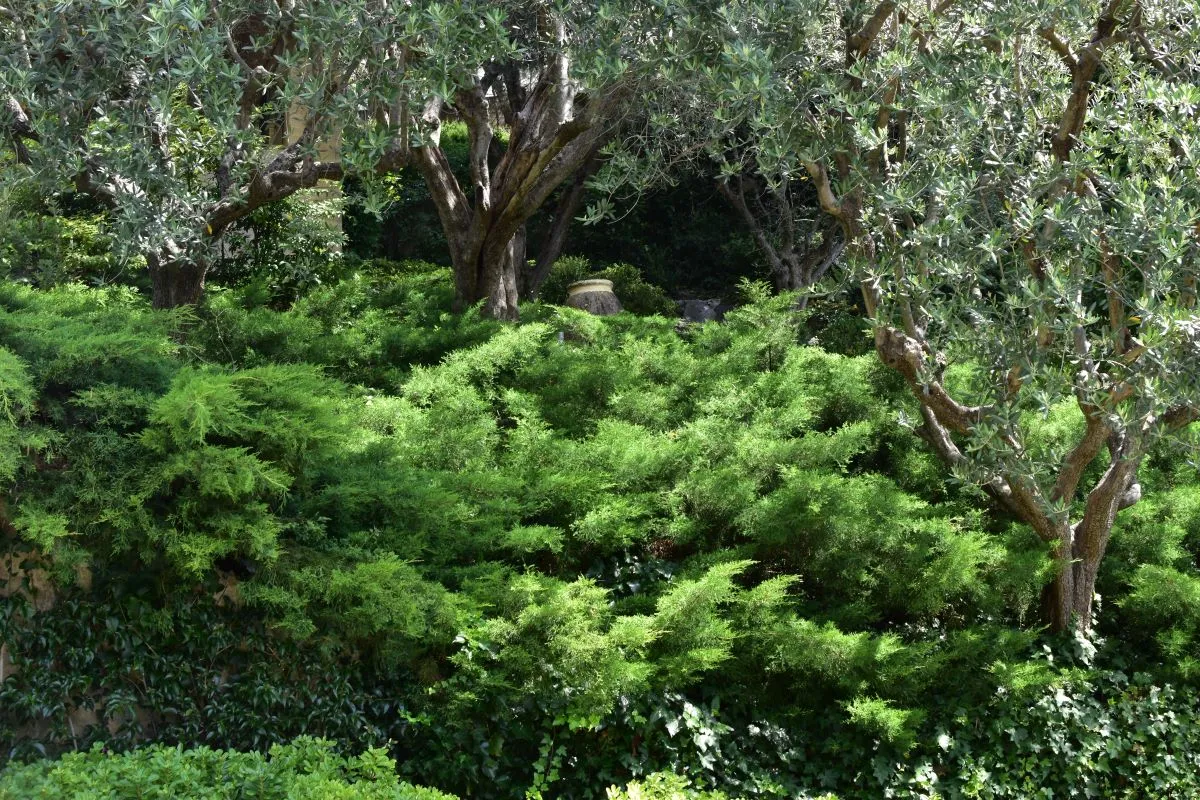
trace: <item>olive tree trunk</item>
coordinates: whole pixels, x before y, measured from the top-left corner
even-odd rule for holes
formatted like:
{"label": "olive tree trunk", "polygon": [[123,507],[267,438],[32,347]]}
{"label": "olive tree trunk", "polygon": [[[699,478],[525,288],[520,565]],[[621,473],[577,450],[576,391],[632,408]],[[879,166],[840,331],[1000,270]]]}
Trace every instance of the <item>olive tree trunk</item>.
{"label": "olive tree trunk", "polygon": [[156,309],[165,309],[197,304],[202,297],[207,269],[207,265],[203,260],[164,256],[157,254],[147,255],[147,262],[152,288],[152,306]]}
{"label": "olive tree trunk", "polygon": [[576,173],[567,190],[563,192],[555,209],[551,225],[531,270],[520,271],[522,291],[532,297],[537,297],[553,266],[563,254],[572,225],[583,204],[587,189],[587,182],[597,171],[602,163],[597,149]]}
{"label": "olive tree trunk", "polygon": [[[1049,322],[1028,327],[1035,359],[1045,359],[1052,370],[1068,351],[1075,373],[1063,399],[1074,399],[1085,424],[1064,454],[1050,462],[1031,452],[1016,419],[1027,372],[1020,363],[994,375],[1007,391],[988,395],[985,405],[968,405],[943,379],[949,359],[935,336],[933,301],[911,295],[907,261],[894,255],[884,264],[875,249],[920,224],[932,228],[941,218],[940,202],[930,202],[922,222],[864,216],[866,182],[883,185],[907,153],[906,115],[895,110],[900,81],[895,78],[880,95],[881,105],[871,121],[883,144],[862,152],[853,145],[824,159],[803,161],[821,210],[838,223],[852,261],[860,268],[862,297],[875,331],[875,350],[881,361],[902,376],[921,412],[917,431],[943,463],[972,477],[1012,516],[1030,527],[1051,553],[1053,573],[1042,593],[1043,622],[1054,632],[1093,627],[1096,582],[1118,513],[1141,499],[1137,473],[1153,442],[1200,420],[1200,409],[1184,396],[1173,404],[1137,382],[1102,370],[1100,363],[1114,361],[1135,372],[1147,360],[1138,349],[1131,350],[1124,290],[1139,285],[1137,275],[1124,276],[1122,259],[1109,249],[1103,229],[1098,263],[1091,266],[1105,287],[1108,303],[1107,326],[1094,332],[1050,302],[1041,309]],[[1072,79],[1057,133],[1050,143],[1050,157],[1066,165],[1080,140],[1103,49],[1121,40],[1114,2],[1098,18],[1094,35],[1067,64]],[[846,64],[850,90],[865,90],[852,68],[867,55],[897,4],[883,0],[858,31],[847,30]],[[1039,233],[1017,228],[1014,238],[1032,280],[1050,295]],[[1097,192],[1089,178],[1055,185],[1057,194]],[[1057,50],[1067,49],[1050,28],[1038,31]],[[727,190],[736,207],[745,196]],[[1083,304],[1082,288],[1070,300]]]}
{"label": "olive tree trunk", "polygon": [[[824,223],[818,226],[797,225],[798,209],[788,184],[770,189],[759,181],[740,174],[730,179],[718,181],[717,186],[747,227],[760,253],[768,263],[774,289],[779,292],[804,290],[815,286],[839,260],[846,245],[839,225]],[[808,296],[802,293],[797,302],[798,309],[806,307]],[[802,204],[799,209],[808,210],[808,204]]]}
{"label": "olive tree trunk", "polygon": [[[611,135],[613,120],[625,97],[624,87],[616,86],[586,98],[577,98],[564,51],[548,56],[527,88],[516,65],[489,65],[472,85],[457,92],[451,108],[437,101],[426,108],[422,121],[431,133],[425,144],[412,150],[412,157],[430,191],[444,229],[455,274],[456,304],[461,310],[483,300],[485,313],[498,319],[517,319],[519,274],[525,269],[524,225],[556,189],[583,168]],[[451,114],[467,124],[472,187],[461,187],[440,147],[440,123]],[[563,45],[568,35],[563,20],[545,14],[540,21],[546,35]],[[501,117],[509,133],[507,145],[501,145],[492,123]]]}

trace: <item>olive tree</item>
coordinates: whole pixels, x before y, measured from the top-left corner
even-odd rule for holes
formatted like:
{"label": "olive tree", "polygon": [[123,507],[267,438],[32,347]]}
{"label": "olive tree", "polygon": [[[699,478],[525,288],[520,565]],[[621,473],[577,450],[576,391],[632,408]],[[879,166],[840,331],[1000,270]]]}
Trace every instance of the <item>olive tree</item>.
{"label": "olive tree", "polygon": [[[1192,445],[1200,408],[1200,314],[1195,303],[1200,264],[1200,27],[1191,4],[1137,0],[1074,3],[848,2],[837,4],[791,0],[776,7],[777,14],[741,24],[744,80],[766,87],[756,108],[746,109],[726,97],[731,124],[719,134],[753,144],[755,174],[772,187],[803,179],[846,243],[847,266],[860,285],[880,359],[903,375],[920,410],[919,433],[954,472],[978,485],[1044,541],[1054,561],[1054,577],[1042,596],[1045,621],[1054,630],[1091,626],[1096,579],[1118,512],[1139,500],[1138,468],[1154,445],[1168,441]],[[1061,438],[1038,436],[1036,418],[1052,411],[1074,415]],[[725,174],[738,175],[745,167],[735,162]]]}
{"label": "olive tree", "polygon": [[[485,300],[488,313],[500,318],[515,318],[520,286],[535,291],[549,270],[585,188],[585,181],[600,161],[603,148],[615,140],[645,136],[651,127],[654,109],[674,100],[689,74],[707,60],[717,58],[730,31],[722,24],[722,4],[689,0],[538,0],[493,4],[506,21],[515,51],[511,57],[461,63],[460,81],[428,120],[431,144],[415,149],[413,156],[434,197],[451,251],[460,306]],[[446,119],[462,119],[469,130],[471,187],[458,184],[437,144],[438,127]],[[524,225],[557,188],[568,182],[545,250],[531,271],[525,261]]]}
{"label": "olive tree", "polygon": [[404,164],[419,141],[421,116],[447,99],[464,65],[512,53],[502,16],[484,3],[422,4],[368,0],[221,0],[99,0],[85,3],[31,0],[0,6],[0,90],[6,98],[0,121],[25,169],[24,176],[55,192],[66,182],[108,204],[119,242],[146,258],[156,307],[196,303],[217,242],[232,224],[262,206],[350,170],[374,175]]}

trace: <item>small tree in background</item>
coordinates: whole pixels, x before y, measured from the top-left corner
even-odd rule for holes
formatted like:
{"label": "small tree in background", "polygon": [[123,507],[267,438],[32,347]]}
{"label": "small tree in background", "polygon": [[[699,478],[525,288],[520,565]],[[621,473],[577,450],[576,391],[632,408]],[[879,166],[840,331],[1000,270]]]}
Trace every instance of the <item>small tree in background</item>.
{"label": "small tree in background", "polygon": [[[566,231],[581,200],[587,177],[595,170],[604,147],[619,137],[657,136],[655,121],[658,110],[676,107],[691,85],[687,75],[718,56],[729,33],[722,5],[677,0],[650,3],[645,0],[544,0],[493,4],[504,15],[514,48],[513,56],[474,63],[464,59],[455,75],[461,80],[426,119],[432,127],[431,144],[415,149],[414,156],[437,205],[454,264],[459,307],[485,300],[487,312],[496,318],[515,319],[519,287],[536,292],[561,250]],[[461,187],[437,145],[440,125],[453,116],[464,120],[469,130],[471,187]],[[547,243],[534,268],[526,274],[524,225],[559,186],[574,179],[559,204]],[[678,129],[680,121],[661,116],[672,128]]]}

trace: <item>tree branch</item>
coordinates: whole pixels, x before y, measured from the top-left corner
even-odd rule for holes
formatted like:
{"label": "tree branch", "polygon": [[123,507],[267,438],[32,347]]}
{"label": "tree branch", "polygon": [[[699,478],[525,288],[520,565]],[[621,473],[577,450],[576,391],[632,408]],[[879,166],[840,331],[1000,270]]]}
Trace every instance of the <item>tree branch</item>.
{"label": "tree branch", "polygon": [[982,419],[983,411],[980,407],[962,405],[951,397],[939,380],[929,380],[925,359],[926,350],[919,341],[891,326],[879,325],[876,329],[876,349],[884,363],[896,370],[902,375],[922,405],[927,406],[936,414],[938,420],[952,432],[960,434],[969,434]]}
{"label": "tree branch", "polygon": [[1167,411],[1162,418],[1162,424],[1170,431],[1177,431],[1192,424],[1200,421],[1200,407],[1189,405],[1179,405]]}
{"label": "tree branch", "polygon": [[737,179],[738,183],[736,191],[729,185],[729,180],[722,180],[717,182],[718,189],[724,195],[741,217],[759,248],[767,258],[773,272],[780,272],[784,268],[778,252],[773,245],[758,220],[746,204],[744,178],[738,174]]}
{"label": "tree branch", "polygon": [[17,162],[21,164],[30,164],[29,152],[25,146],[25,141],[39,142],[40,138],[33,128],[27,115],[17,99],[11,95],[6,98],[3,113],[4,131],[10,138],[15,154]]}
{"label": "tree branch", "polygon": [[563,194],[555,211],[551,229],[544,242],[532,274],[528,278],[527,292],[535,298],[553,266],[563,252],[571,226],[586,194],[588,180],[600,167],[602,160],[599,156],[599,148],[595,148],[583,166],[577,172],[569,189]]}
{"label": "tree branch", "polygon": [[1073,73],[1078,63],[1068,44],[1059,36],[1053,27],[1044,27],[1037,30],[1038,35],[1048,42],[1052,50],[1059,55],[1061,59],[1069,71]]}
{"label": "tree branch", "polygon": [[492,206],[492,189],[490,165],[488,159],[493,137],[493,132],[489,116],[489,108],[481,86],[477,84],[468,89],[461,91],[456,98],[456,108],[467,124],[469,136],[469,161],[475,193],[475,208],[480,213],[489,213]]}
{"label": "tree branch", "polygon": [[888,17],[895,11],[897,4],[894,0],[884,0],[876,8],[872,15],[860,30],[850,35],[847,40],[848,50],[848,57],[852,52],[854,57],[853,61],[848,58],[848,67],[855,61],[864,57],[879,34]]}
{"label": "tree branch", "polygon": [[1079,405],[1086,418],[1086,427],[1083,435],[1066,458],[1058,476],[1050,497],[1053,502],[1061,501],[1069,505],[1073,499],[1083,472],[1094,460],[1107,441],[1113,430],[1104,417],[1102,410],[1080,400]]}
{"label": "tree branch", "polygon": [[1106,546],[1116,514],[1122,507],[1127,507],[1140,498],[1140,488],[1136,490],[1134,480],[1143,455],[1142,446],[1143,438],[1141,433],[1130,433],[1122,438],[1120,446],[1113,450],[1109,466],[1102,477],[1088,495],[1083,516],[1074,528],[1074,543],[1072,555],[1086,564],[1098,564]]}
{"label": "tree branch", "polygon": [[805,161],[804,165],[814,183],[818,196],[819,204],[823,211],[839,220],[843,220],[845,216],[843,206],[834,193],[828,173],[823,164],[811,161]]}

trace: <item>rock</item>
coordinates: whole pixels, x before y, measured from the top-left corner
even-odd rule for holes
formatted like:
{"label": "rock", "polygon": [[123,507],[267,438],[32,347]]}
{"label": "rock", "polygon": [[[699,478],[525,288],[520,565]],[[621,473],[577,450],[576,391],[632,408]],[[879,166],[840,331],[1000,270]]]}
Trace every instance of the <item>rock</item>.
{"label": "rock", "polygon": [[732,304],[726,303],[719,298],[711,298],[707,299],[689,299],[680,301],[682,315],[687,321],[700,323],[723,320],[725,312],[733,308]]}

